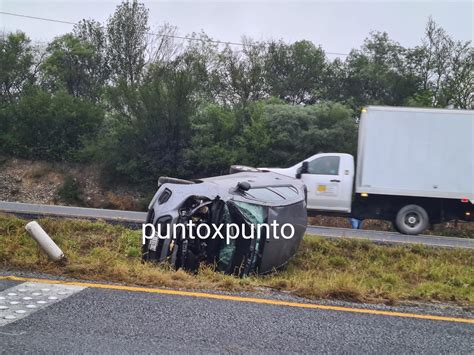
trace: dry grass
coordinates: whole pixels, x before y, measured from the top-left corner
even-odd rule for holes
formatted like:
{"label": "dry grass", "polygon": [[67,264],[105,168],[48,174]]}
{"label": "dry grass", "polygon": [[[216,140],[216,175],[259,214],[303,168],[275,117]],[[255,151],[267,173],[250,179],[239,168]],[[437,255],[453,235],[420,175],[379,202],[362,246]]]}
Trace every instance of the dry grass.
{"label": "dry grass", "polygon": [[436,249],[417,245],[413,246],[391,246],[377,245],[370,242],[343,240],[334,241],[315,238],[307,238],[300,248],[297,255],[285,270],[268,278],[265,283],[270,286],[292,290],[301,296],[343,299],[365,301],[383,301],[394,302],[400,300],[452,301],[462,304],[474,304],[474,254],[468,250]]}
{"label": "dry grass", "polygon": [[421,246],[381,246],[366,242],[342,240],[335,241],[312,237],[307,237],[303,242],[296,256],[283,271],[264,276],[256,276],[240,279],[214,272],[209,268],[203,268],[197,276],[181,271],[175,271],[164,265],[142,264],[140,260],[140,232],[100,222],[74,221],[43,219],[38,221],[64,251],[68,258],[66,265],[61,266],[49,261],[24,230],[25,220],[0,214],[0,267],[13,268],[91,280],[111,281],[129,284],[188,289],[247,291],[262,287],[268,287],[291,292],[297,295],[310,298],[327,298],[371,302],[393,302],[407,300],[438,301],[450,301],[465,305],[474,305],[474,252],[467,250],[435,249]]}
{"label": "dry grass", "polygon": [[112,209],[125,210],[133,211],[137,210],[137,203],[133,197],[129,195],[120,194],[120,195],[110,191],[106,194],[107,201],[106,204],[106,208]]}

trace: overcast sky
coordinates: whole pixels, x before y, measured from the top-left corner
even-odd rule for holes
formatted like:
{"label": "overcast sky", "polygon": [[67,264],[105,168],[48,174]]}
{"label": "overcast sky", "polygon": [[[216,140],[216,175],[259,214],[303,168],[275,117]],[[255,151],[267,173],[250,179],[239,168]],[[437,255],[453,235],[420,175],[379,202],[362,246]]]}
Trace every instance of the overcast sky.
{"label": "overcast sky", "polygon": [[[295,0],[261,1],[234,1],[228,0],[214,1],[205,0],[157,1],[143,1],[150,10],[150,23],[154,28],[166,22],[178,27],[180,35],[203,30],[214,39],[226,41],[239,41],[243,34],[258,40],[273,38],[289,41],[308,39],[323,47],[326,51],[348,53],[351,48],[358,48],[371,30],[386,31],[390,37],[405,46],[413,46],[420,43],[427,20],[430,15],[457,40],[473,40],[473,1],[448,1],[444,0],[422,1],[387,1],[383,0],[363,1],[356,0],[348,1],[299,1]],[[0,0],[0,11],[76,22],[84,18],[91,18],[104,23],[120,1],[111,0],[103,1],[81,0]],[[1,28],[6,32],[20,30],[27,33],[34,41],[50,41],[53,37],[69,32],[72,26],[4,15],[0,14]]]}

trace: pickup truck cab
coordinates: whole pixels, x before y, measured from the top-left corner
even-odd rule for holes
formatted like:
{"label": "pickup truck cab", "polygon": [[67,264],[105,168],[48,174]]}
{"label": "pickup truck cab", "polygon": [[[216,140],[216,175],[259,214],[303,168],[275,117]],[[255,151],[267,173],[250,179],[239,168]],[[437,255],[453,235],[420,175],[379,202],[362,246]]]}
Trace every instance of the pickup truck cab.
{"label": "pickup truck cab", "polygon": [[353,192],[353,184],[355,172],[354,159],[352,155],[341,153],[321,153],[314,155],[303,161],[291,167],[285,169],[277,168],[262,168],[261,170],[273,171],[288,176],[299,178],[307,186],[307,206],[308,210],[316,210],[351,213]]}

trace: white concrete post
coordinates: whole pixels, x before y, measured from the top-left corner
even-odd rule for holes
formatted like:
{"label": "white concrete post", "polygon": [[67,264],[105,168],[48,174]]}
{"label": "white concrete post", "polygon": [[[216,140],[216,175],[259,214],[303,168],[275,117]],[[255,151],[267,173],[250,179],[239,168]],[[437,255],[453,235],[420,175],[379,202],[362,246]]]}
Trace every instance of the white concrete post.
{"label": "white concrete post", "polygon": [[45,251],[49,258],[55,261],[60,261],[65,257],[62,251],[49,236],[36,221],[33,221],[28,223],[25,227],[27,231],[44,251]]}

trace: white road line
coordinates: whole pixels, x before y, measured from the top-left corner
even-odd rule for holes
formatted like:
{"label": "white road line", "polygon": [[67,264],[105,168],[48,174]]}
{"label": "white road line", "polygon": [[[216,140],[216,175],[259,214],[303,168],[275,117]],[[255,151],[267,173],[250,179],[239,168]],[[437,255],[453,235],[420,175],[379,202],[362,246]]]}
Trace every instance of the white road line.
{"label": "white road line", "polygon": [[55,284],[50,284],[30,282],[25,282],[0,292],[0,327],[26,317],[41,309],[45,308],[55,303],[59,302],[72,295],[85,289],[87,287]]}

